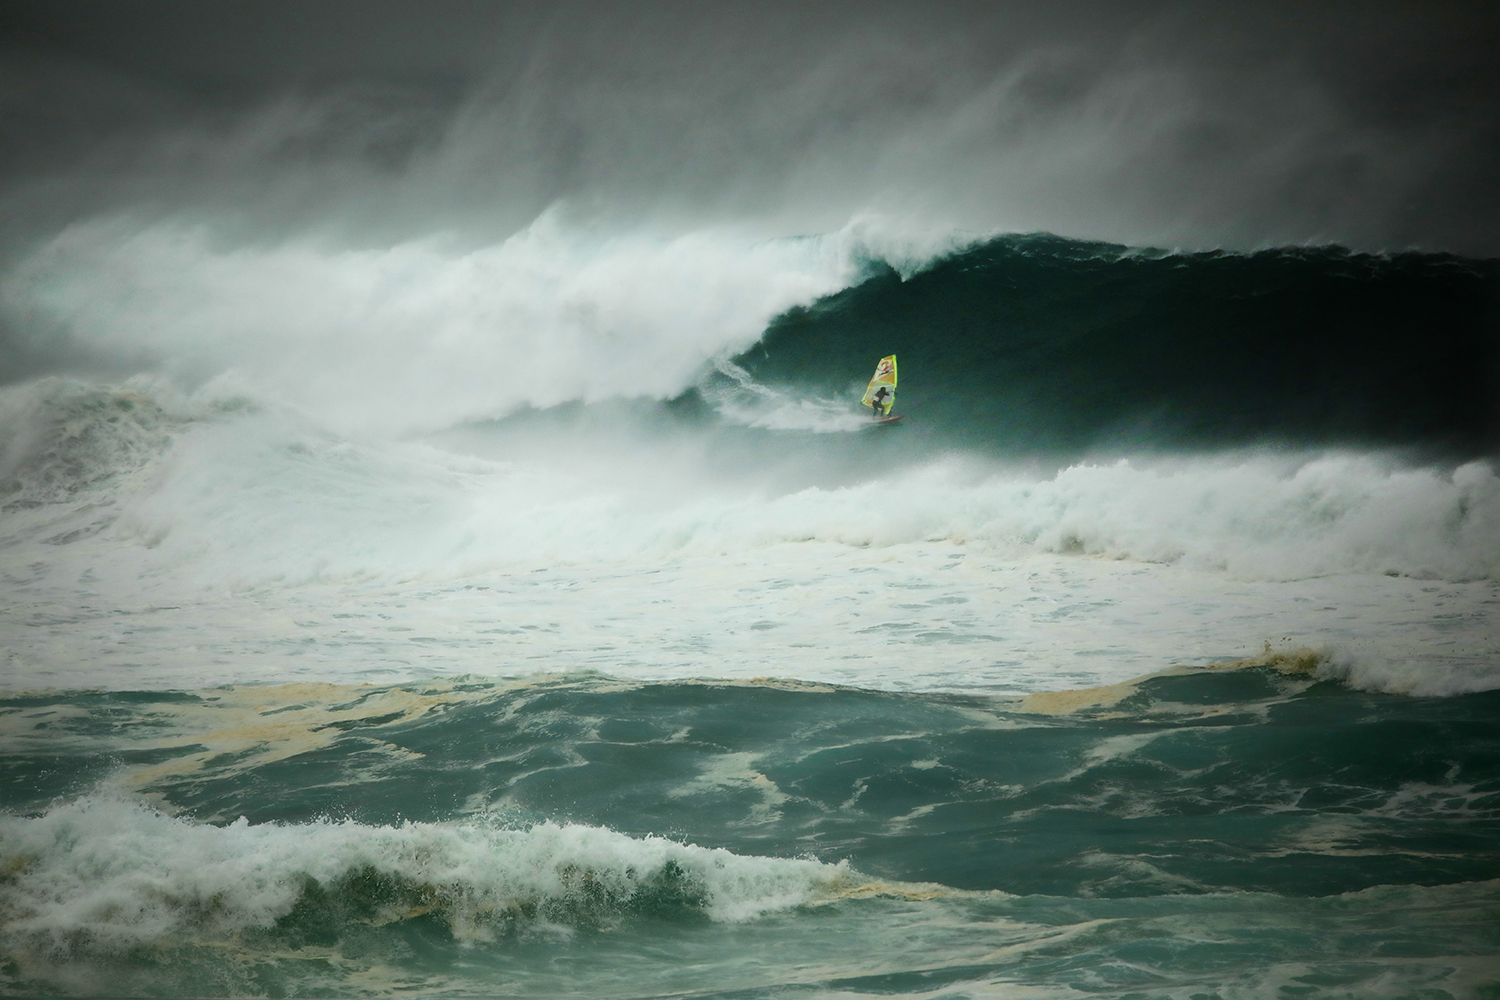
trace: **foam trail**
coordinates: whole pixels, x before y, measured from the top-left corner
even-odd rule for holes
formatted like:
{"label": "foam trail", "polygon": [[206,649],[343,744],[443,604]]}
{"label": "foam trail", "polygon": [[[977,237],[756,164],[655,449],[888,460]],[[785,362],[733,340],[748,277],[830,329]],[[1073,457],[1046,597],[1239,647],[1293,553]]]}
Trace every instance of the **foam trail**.
{"label": "foam trail", "polygon": [[850,410],[847,400],[800,396],[786,390],[773,389],[757,382],[744,369],[726,358],[715,361],[714,370],[729,381],[717,385],[706,379],[698,386],[698,391],[713,403],[722,418],[734,424],[780,431],[810,431],[816,433],[847,433],[868,427],[868,420]]}

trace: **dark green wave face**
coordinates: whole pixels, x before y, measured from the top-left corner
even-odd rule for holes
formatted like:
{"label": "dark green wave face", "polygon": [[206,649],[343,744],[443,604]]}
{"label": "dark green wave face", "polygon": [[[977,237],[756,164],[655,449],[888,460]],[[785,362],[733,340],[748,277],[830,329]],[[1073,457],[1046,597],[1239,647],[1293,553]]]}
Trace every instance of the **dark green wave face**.
{"label": "dark green wave face", "polygon": [[1490,452],[1500,441],[1500,263],[1433,254],[1367,255],[1335,247],[1173,254],[1038,235],[1002,237],[949,257],[906,279],[882,265],[862,284],[780,317],[737,363],[763,384],[834,396],[857,394],[876,358],[898,353],[902,374],[897,407],[935,443],[1011,454],[1068,454],[1091,449],[1224,447],[1259,443],[1413,447],[1466,456]]}
{"label": "dark green wave face", "polygon": [[[1500,937],[1500,693],[1421,700],[1356,692],[1332,682],[1251,667],[1158,676],[1091,699],[1039,694],[1026,701],[894,694],[783,683],[626,683],[595,676],[527,683],[445,683],[423,687],[230,689],[179,695],[78,694],[7,699],[5,769],[3,983],[13,992],[113,992],[224,993],[357,992],[367,969],[385,968],[382,990],[406,977],[428,991],[516,995],[712,995],[891,994],[1024,983],[1044,995],[1181,996],[1341,987],[1351,995],[1481,995]],[[158,812],[111,797],[111,787],[160,803]],[[65,920],[55,902],[72,890]]]}

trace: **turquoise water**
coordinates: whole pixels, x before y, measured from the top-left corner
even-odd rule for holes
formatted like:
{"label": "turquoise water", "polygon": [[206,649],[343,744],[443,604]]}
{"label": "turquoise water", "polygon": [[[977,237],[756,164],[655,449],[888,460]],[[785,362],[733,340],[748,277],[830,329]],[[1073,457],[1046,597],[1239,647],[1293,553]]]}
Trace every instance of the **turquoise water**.
{"label": "turquoise water", "polygon": [[632,683],[597,675],[389,687],[270,687],[171,694],[83,693],[5,699],[6,736],[6,986],[13,992],[350,994],[370,988],[499,995],[969,995],[1025,985],[1043,996],[1476,996],[1493,987],[1500,909],[1500,700],[1493,692],[1433,700],[1364,693],[1299,673],[1249,666],[1155,676],[1065,713],[1045,700],[898,694],[777,682]]}
{"label": "turquoise water", "polygon": [[[563,318],[614,316],[611,335],[584,352],[564,326],[505,355],[532,376],[497,409],[473,403],[503,392],[464,381],[496,349],[488,332],[381,341],[322,383],[298,345],[341,356],[339,319],[324,342],[286,316],[285,351],[261,355],[215,281],[363,273],[359,254],[245,250],[227,261],[203,241],[147,228],[128,246],[130,309],[70,312],[114,265],[108,240],[80,237],[26,263],[38,312],[219,374],[188,392],[155,366],[124,382],[57,376],[0,388],[0,986],[6,995],[693,997],[1483,998],[1500,996],[1500,540],[1494,261],[1309,249],[1176,255],[1036,236],[995,238],[899,271],[866,254],[832,278],[815,240],[755,245],[736,257],[712,241],[659,251],[678,285],[603,281]],[[454,263],[428,245],[380,259],[416,274],[553,265],[538,235]],[[698,265],[712,269],[743,330],[700,343],[664,319],[699,290]],[[855,402],[876,358],[901,355],[900,426],[873,430]],[[634,244],[568,265],[608,272],[648,252]],[[178,277],[209,305],[177,322]]]}

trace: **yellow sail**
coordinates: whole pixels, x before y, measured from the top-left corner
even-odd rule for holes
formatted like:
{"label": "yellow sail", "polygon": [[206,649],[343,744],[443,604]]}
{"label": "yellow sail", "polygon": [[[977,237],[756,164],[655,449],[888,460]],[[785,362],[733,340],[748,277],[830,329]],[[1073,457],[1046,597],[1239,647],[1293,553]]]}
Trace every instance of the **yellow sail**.
{"label": "yellow sail", "polygon": [[[889,415],[894,402],[897,380],[896,354],[881,359],[862,399],[862,404],[876,407],[881,415]],[[879,391],[885,389],[884,395]]]}

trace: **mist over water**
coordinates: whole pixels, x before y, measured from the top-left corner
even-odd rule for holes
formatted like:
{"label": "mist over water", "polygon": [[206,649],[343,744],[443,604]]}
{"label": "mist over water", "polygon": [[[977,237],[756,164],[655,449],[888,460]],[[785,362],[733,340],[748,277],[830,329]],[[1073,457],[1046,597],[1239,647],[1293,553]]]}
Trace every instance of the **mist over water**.
{"label": "mist over water", "polygon": [[[13,995],[1009,996],[1064,997],[1487,997],[1500,987],[1495,718],[1500,681],[1500,299],[1495,196],[1499,19],[1486,7],[1117,4],[721,5],[282,3],[207,6],[158,0],[53,10],[0,2],[0,994]],[[875,361],[899,354],[898,424],[874,426],[858,401]]]}
{"label": "mist over water", "polygon": [[494,247],[466,250],[427,240],[378,250],[337,250],[311,243],[227,250],[214,247],[205,232],[168,227],[134,232],[121,224],[70,228],[12,273],[5,296],[34,321],[62,328],[86,350],[110,356],[140,352],[192,385],[227,372],[260,383],[283,399],[346,426],[384,430],[441,429],[461,420],[501,415],[524,405],[544,407],[570,401],[675,395],[695,378],[707,358],[751,344],[776,312],[841,287],[856,266],[840,239],[751,244],[707,231],[667,240],[565,233],[550,216]]}
{"label": "mist over water", "polygon": [[559,5],[544,13],[491,4],[395,5],[266,5],[257,10],[204,12],[187,3],[98,4],[68,23],[11,5],[6,190],[10,237],[45,238],[71,221],[125,211],[144,224],[159,218],[209,219],[230,244],[316,233],[340,243],[380,247],[447,231],[484,246],[502,241],[560,203],[616,235],[643,229],[670,236],[708,226],[749,225],[761,236],[832,232],[863,212],[894,217],[910,230],[1019,231],[1193,248],[1335,242],[1366,250],[1427,249],[1493,255],[1495,74],[1488,58],[1497,20],[1480,5],[1454,5],[1419,17],[1401,4],[1374,4],[1341,15],[1293,4],[1222,5],[1215,17],[1169,4],[1059,4],[1044,12],[1019,4],[759,6],[685,12],[672,5]]}

